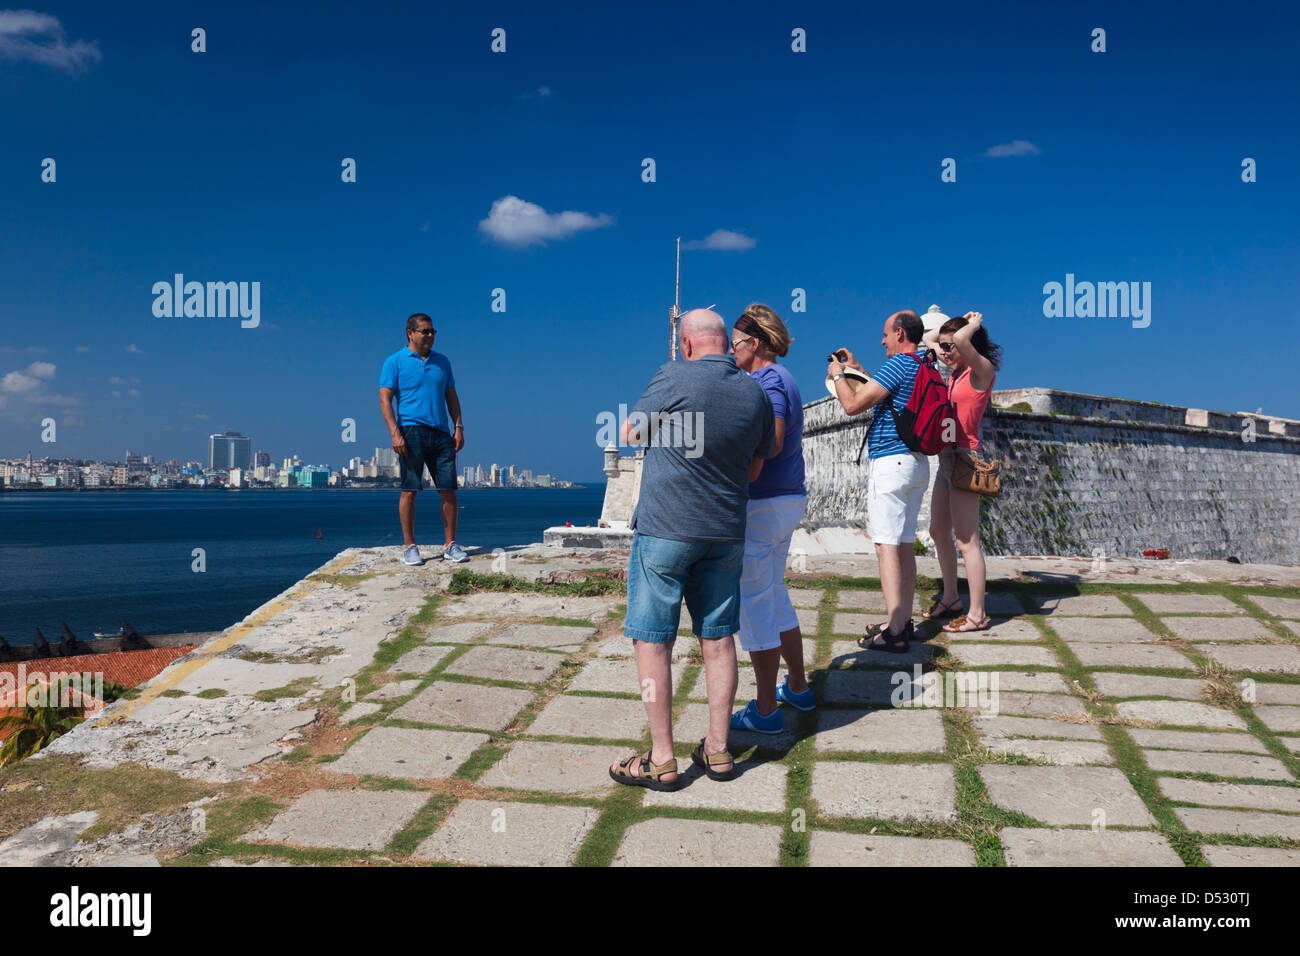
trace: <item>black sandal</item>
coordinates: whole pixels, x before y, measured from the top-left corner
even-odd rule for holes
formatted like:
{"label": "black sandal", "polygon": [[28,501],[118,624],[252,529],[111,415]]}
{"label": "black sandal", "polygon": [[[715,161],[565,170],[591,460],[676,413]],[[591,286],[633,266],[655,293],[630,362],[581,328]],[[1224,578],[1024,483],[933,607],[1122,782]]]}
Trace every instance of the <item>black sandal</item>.
{"label": "black sandal", "polygon": [[[890,653],[907,653],[910,648],[910,636],[914,634],[914,628],[910,619],[902,633],[896,637],[884,627],[872,636],[872,640],[867,641],[868,634],[858,641],[859,646],[867,650],[882,651]],[[874,637],[884,638],[883,643],[875,643]]]}
{"label": "black sandal", "polygon": [[869,649],[880,646],[872,643],[875,637],[887,633],[888,622],[881,624],[871,625],[866,628],[864,635],[857,640],[857,645],[863,649]]}
{"label": "black sandal", "polygon": [[[691,759],[694,764],[702,768],[705,774],[711,779],[717,781],[728,781],[734,778],[736,771],[734,757],[726,750],[712,754],[705,754],[705,740],[702,739],[691,755]],[[731,769],[727,771],[713,771],[712,764],[731,763]]]}

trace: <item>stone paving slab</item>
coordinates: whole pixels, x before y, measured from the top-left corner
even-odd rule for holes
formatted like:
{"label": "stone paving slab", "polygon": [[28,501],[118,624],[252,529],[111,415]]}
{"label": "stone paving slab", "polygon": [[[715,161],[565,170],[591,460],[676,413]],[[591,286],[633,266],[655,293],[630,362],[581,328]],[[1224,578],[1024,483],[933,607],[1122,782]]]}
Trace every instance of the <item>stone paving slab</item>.
{"label": "stone paving slab", "polygon": [[1257,595],[1251,594],[1246,596],[1250,601],[1276,617],[1285,619],[1300,620],[1300,599],[1266,595]]}
{"label": "stone paving slab", "polygon": [[907,653],[897,653],[881,650],[860,649],[855,642],[837,641],[831,644],[831,668],[856,667],[874,667],[909,668],[914,664],[923,663],[931,659],[939,650],[933,646],[922,642],[911,642]]}
{"label": "stone paving slab", "polygon": [[964,643],[957,647],[953,647],[951,653],[969,667],[985,667],[1005,665],[1031,667],[1061,667],[1060,662],[1049,648],[1040,646],[1000,644],[982,644]]}
{"label": "stone paving slab", "polygon": [[1281,742],[1293,752],[1300,753],[1300,737],[1288,737],[1281,739]]}
{"label": "stone paving slab", "polygon": [[1176,778],[1159,778],[1161,790],[1172,800],[1210,806],[1233,807],[1294,812],[1300,812],[1300,786],[1279,786],[1260,784],[1245,784],[1209,782]]}
{"label": "stone paving slab", "polygon": [[981,706],[978,711],[995,716],[1003,714],[1014,715],[1047,716],[1086,714],[1086,708],[1082,700],[1071,695],[1064,694],[1007,692],[999,690],[993,700],[989,702],[990,706]]}
{"label": "stone paving slab", "polygon": [[1151,696],[1172,697],[1187,700],[1199,700],[1201,693],[1207,682],[1197,679],[1109,672],[1099,672],[1092,675],[1098,689],[1106,696],[1119,699]]}
{"label": "stone paving slab", "polygon": [[1008,866],[1089,867],[1139,866],[1146,867],[1182,867],[1183,862],[1164,837],[1153,832],[1105,830],[1061,830],[1006,827],[999,831]]}
{"label": "stone paving slab", "polygon": [[950,764],[903,764],[838,761],[819,761],[814,764],[812,779],[812,795],[822,814],[834,817],[878,818],[896,820],[913,819],[926,822],[956,821],[954,771]]}
{"label": "stone paving slab", "polygon": [[842,704],[867,704],[888,707],[894,699],[904,702],[920,698],[923,692],[921,685],[911,678],[900,684],[892,679],[894,675],[884,670],[830,670],[824,677],[819,703]]}
{"label": "stone paving slab", "polygon": [[1249,734],[1237,733],[1220,733],[1133,728],[1125,729],[1139,746],[1146,748],[1161,748],[1188,751],[1220,752],[1241,751],[1251,753],[1266,754],[1267,750],[1260,740]]}
{"label": "stone paving slab", "polygon": [[425,643],[468,643],[490,631],[494,625],[488,622],[476,622],[467,621],[448,624],[441,624],[433,628],[425,638]]}
{"label": "stone paving slab", "polygon": [[1277,705],[1255,706],[1255,713],[1270,730],[1281,732],[1300,732],[1300,707]]}
{"label": "stone paving slab", "polygon": [[788,593],[792,604],[797,608],[815,608],[819,606],[825,593],[822,589],[814,588],[810,589],[788,588]]}
{"label": "stone paving slab", "polygon": [[584,839],[601,813],[597,808],[467,799],[459,803],[440,828],[417,847],[413,854],[414,859],[500,866],[566,866],[572,863]]}
{"label": "stone paving slab", "polygon": [[597,633],[597,629],[572,626],[565,626],[530,624],[519,624],[510,626],[487,640],[488,645],[512,645],[545,648],[577,648]]}
{"label": "stone paving slab", "polygon": [[816,609],[796,608],[796,615],[799,626],[802,631],[815,633],[819,626],[819,613]]}
{"label": "stone paving slab", "polygon": [[1274,836],[1292,840],[1300,839],[1300,817],[1274,813],[1252,812],[1189,807],[1173,809],[1175,814],[1189,830],[1200,833],[1213,834],[1264,836]]}
{"label": "stone paving slab", "polygon": [[639,699],[631,700],[619,698],[560,695],[547,705],[525,731],[529,734],[640,740],[646,732],[648,722],[644,703]]}
{"label": "stone paving slab", "polygon": [[361,701],[354,704],[341,713],[341,723],[351,723],[377,712],[382,709],[383,705],[376,702]]}
{"label": "stone paving slab", "polygon": [[1118,703],[1115,708],[1121,716],[1170,725],[1190,725],[1216,728],[1245,730],[1248,726],[1239,716],[1227,710],[1198,702],[1158,700],[1131,700]]}
{"label": "stone paving slab", "polygon": [[[986,594],[985,601],[985,610],[989,615],[997,617],[1016,617],[1027,613],[1025,607],[1014,593],[996,592]],[[963,607],[968,606],[968,599],[963,595]]]}
{"label": "stone paving slab", "polygon": [[563,663],[565,659],[562,655],[538,651],[529,651],[503,647],[474,646],[445,668],[443,673],[528,683],[540,683],[548,680]]}
{"label": "stone paving slab", "polygon": [[741,761],[737,766],[738,776],[731,781],[719,782],[710,779],[688,759],[678,758],[679,772],[686,781],[681,790],[672,792],[646,791],[643,801],[644,806],[686,807],[704,809],[784,813],[787,770],[785,765],[773,762],[756,763],[752,761]]}
{"label": "stone paving slab", "polygon": [[1052,619],[1049,624],[1063,640],[1071,644],[1076,642],[1114,644],[1152,642],[1159,637],[1134,618],[1120,618],[1061,617]]}
{"label": "stone paving slab", "polygon": [[1119,666],[1124,667],[1193,669],[1193,665],[1189,658],[1170,647],[1150,644],[1107,644],[1069,643],[1070,649],[1085,667]]}
{"label": "stone paving slab", "polygon": [[816,749],[823,751],[892,752],[944,752],[946,744],[942,716],[939,711],[922,709],[866,710],[822,710],[818,714]]}
{"label": "stone paving slab", "polygon": [[1095,820],[1094,810],[1104,810],[1106,825],[1154,826],[1155,821],[1122,771],[1107,767],[1044,767],[1001,765],[982,765],[979,769],[992,801],[998,806],[1020,812],[1050,825],[1091,825]]}
{"label": "stone paving slab", "polygon": [[[797,741],[796,732],[798,724],[797,712],[788,706],[780,708],[784,730],[778,734],[764,734],[734,729],[729,732],[729,750],[734,754],[754,746],[783,749],[788,748]],[[695,744],[707,734],[709,720],[709,709],[706,703],[687,703],[682,709],[673,726],[674,741]],[[738,701],[732,713],[744,706],[744,701]]]}
{"label": "stone paving slab", "polygon": [[1300,850],[1277,848],[1222,845],[1207,845],[1202,847],[1203,856],[1210,866],[1234,866],[1263,867],[1300,866]]}
{"label": "stone paving slab", "polygon": [[385,701],[404,697],[414,692],[420,683],[420,679],[405,679],[385,684],[366,696],[366,700],[377,701]]}
{"label": "stone paving slab", "polygon": [[1031,600],[1041,614],[1050,615],[1054,617],[1075,616],[1100,616],[1111,615],[1130,616],[1134,613],[1119,597],[1112,595],[1052,595],[1050,596],[1033,596]]}
{"label": "stone paving slab", "polygon": [[[857,609],[885,613],[886,605],[883,593],[878,590],[848,589],[842,589],[838,591],[837,606],[841,608]],[[919,594],[914,596],[913,609],[917,612],[926,608],[930,602]]]}
{"label": "stone paving slab", "polygon": [[[1290,684],[1270,683],[1262,681],[1252,681],[1253,692],[1256,704],[1279,704],[1300,706],[1300,684]],[[1237,686],[1242,687],[1242,683]]]}
{"label": "stone paving slab", "polygon": [[1204,646],[1200,648],[1206,655],[1217,660],[1231,670],[1273,673],[1300,674],[1300,647],[1292,645],[1230,645],[1226,646]]}
{"label": "stone paving slab", "polygon": [[1044,637],[1035,625],[1025,618],[990,618],[990,625],[986,630],[962,632],[943,632],[953,642],[994,642],[1003,641],[1026,642],[1041,642]]}
{"label": "stone paving slab", "polygon": [[321,765],[325,769],[336,773],[369,774],[408,779],[432,779],[449,777],[467,760],[474,750],[490,739],[486,734],[379,726],[353,742],[339,760]]}
{"label": "stone paving slab", "polygon": [[1023,672],[1001,671],[975,672],[967,671],[962,673],[972,675],[977,682],[984,681],[989,688],[996,687],[1000,691],[1013,691],[1043,693],[1068,693],[1070,688],[1065,679],[1060,673],[1048,671],[1040,672]]}
{"label": "stone paving slab", "polygon": [[1110,765],[1115,761],[1105,743],[1069,740],[1046,740],[1027,738],[994,738],[986,746],[993,753],[1013,753],[1028,757],[1046,760],[1057,766]]}
{"label": "stone paving slab", "polygon": [[[738,680],[736,694],[737,710],[749,700],[756,698],[757,694],[754,668],[745,666],[738,666]],[[701,668],[687,696],[692,699],[701,700],[707,700],[707,672]],[[778,687],[781,680],[778,675]]]}
{"label": "stone paving slab", "polygon": [[753,867],[778,865],[782,828],[778,826],[713,821],[658,818],[635,824],[628,828],[612,862],[613,866]]}
{"label": "stone paving slab", "polygon": [[492,731],[501,731],[511,724],[519,712],[533,700],[534,692],[527,690],[445,681],[435,681],[395,711],[391,716],[397,719],[433,724],[448,725]]}
{"label": "stone paving slab", "polygon": [[393,673],[413,673],[426,674],[440,663],[445,656],[452,652],[453,648],[446,645],[422,645],[404,654],[389,670]]}
{"label": "stone paving slab", "polygon": [[483,787],[502,788],[576,794],[594,794],[617,786],[609,776],[608,769],[614,762],[630,755],[629,747],[602,746],[534,741],[517,741],[501,760],[490,768],[477,782]]}
{"label": "stone paving slab", "polygon": [[810,865],[815,867],[830,866],[859,867],[972,867],[976,861],[973,848],[958,840],[844,833],[815,829],[810,835]]}
{"label": "stone paving slab", "polygon": [[1244,642],[1270,638],[1274,635],[1262,622],[1250,617],[1227,617],[1165,616],[1160,619],[1178,637],[1193,642]]}
{"label": "stone paving slab", "polygon": [[318,668],[309,664],[283,663],[279,662],[257,663],[232,657],[213,659],[178,683],[177,688],[193,694],[206,690],[221,689],[232,695],[253,695],[258,691],[282,687],[302,678],[315,678],[318,674]]}
{"label": "stone paving slab", "polygon": [[[585,665],[568,686],[568,691],[579,690],[630,693],[642,693],[636,662],[631,658],[595,658]],[[670,674],[674,690],[678,689],[685,663],[679,659],[670,665]]]}
{"label": "stone paving slab", "polygon": [[832,618],[832,632],[836,634],[857,636],[863,634],[868,627],[874,624],[881,623],[883,611],[879,614],[835,613]]}
{"label": "stone paving slab", "polygon": [[1201,753],[1172,750],[1144,750],[1143,754],[1149,766],[1155,771],[1207,773],[1225,777],[1244,777],[1279,780],[1291,782],[1293,778],[1282,762],[1272,757],[1221,752]]}
{"label": "stone paving slab", "polygon": [[551,617],[586,620],[595,622],[604,620],[612,609],[620,602],[614,598],[559,596],[513,592],[480,592],[457,598],[448,598],[438,606],[437,615],[440,619],[467,616],[502,617],[506,616]]}
{"label": "stone paving slab", "polygon": [[412,819],[429,798],[426,792],[398,790],[357,790],[313,790],[301,796],[287,809],[278,814],[268,825],[248,835],[246,839],[308,846],[358,850],[382,850],[397,833]]}
{"label": "stone paving slab", "polygon": [[1216,614],[1246,614],[1245,609],[1222,595],[1183,593],[1135,593],[1135,597],[1157,615],[1205,613]]}
{"label": "stone paving slab", "polygon": [[1102,741],[1100,728],[1092,724],[1081,724],[1030,717],[985,716],[977,714],[974,719],[975,727],[985,739],[1018,737],[1043,738],[1061,738],[1083,740]]}

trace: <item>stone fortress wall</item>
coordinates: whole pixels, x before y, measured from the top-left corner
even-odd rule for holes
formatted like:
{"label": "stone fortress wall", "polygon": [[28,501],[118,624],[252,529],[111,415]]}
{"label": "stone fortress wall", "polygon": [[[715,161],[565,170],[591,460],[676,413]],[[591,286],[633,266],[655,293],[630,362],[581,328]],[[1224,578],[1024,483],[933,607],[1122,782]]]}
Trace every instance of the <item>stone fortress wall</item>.
{"label": "stone fortress wall", "polygon": [[[1237,558],[1244,562],[1300,563],[1300,422],[1246,413],[1233,414],[1038,388],[996,390],[982,426],[983,454],[1003,462],[1003,496],[982,504],[981,539],[988,554],[1029,554],[1135,556],[1148,549],[1168,549],[1171,558]],[[804,453],[809,499],[804,528],[868,528],[866,509],[869,464],[863,442],[871,412],[849,419],[835,399],[828,397],[805,405]],[[930,496],[927,492],[919,529],[928,528]],[[929,546],[928,532],[918,535]]]}

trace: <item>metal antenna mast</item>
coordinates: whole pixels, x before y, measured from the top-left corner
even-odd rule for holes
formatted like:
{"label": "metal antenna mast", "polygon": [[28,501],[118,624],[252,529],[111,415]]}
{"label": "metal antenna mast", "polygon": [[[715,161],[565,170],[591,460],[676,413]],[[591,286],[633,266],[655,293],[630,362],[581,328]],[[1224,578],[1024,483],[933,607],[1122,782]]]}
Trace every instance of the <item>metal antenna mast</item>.
{"label": "metal antenna mast", "polygon": [[680,237],[676,239],[676,266],[675,299],[670,315],[671,330],[670,335],[670,360],[675,361],[677,357],[677,335],[679,318],[681,314],[679,305],[680,301]]}

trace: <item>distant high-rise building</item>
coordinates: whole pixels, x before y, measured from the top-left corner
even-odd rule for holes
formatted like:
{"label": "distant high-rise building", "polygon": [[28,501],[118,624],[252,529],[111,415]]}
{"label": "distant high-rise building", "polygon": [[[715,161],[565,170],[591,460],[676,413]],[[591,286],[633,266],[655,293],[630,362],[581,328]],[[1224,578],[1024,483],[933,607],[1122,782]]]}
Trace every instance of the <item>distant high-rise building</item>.
{"label": "distant high-rise building", "polygon": [[296,454],[291,458],[286,458],[283,460],[282,471],[291,471],[300,467],[302,463],[300,459]]}
{"label": "distant high-rise building", "polygon": [[474,483],[474,470],[472,466],[466,466],[463,470],[463,486],[472,486]]}
{"label": "distant high-rise building", "polygon": [[129,450],[126,451],[125,462],[128,473],[143,473],[146,469],[146,459],[142,456]]}
{"label": "distant high-rise building", "polygon": [[521,479],[524,483],[529,484],[533,482],[533,475],[532,471],[528,469],[521,470]]}
{"label": "distant high-rise building", "polygon": [[475,466],[475,484],[479,485],[483,484],[484,478],[484,473],[481,464]]}
{"label": "distant high-rise building", "polygon": [[391,467],[397,464],[397,456],[395,451],[391,447],[387,448],[382,448],[376,447],[373,462],[377,467],[382,469]]}
{"label": "distant high-rise building", "polygon": [[271,456],[269,452],[262,450],[260,450],[256,453],[254,465],[256,467],[265,467],[271,465]]}
{"label": "distant high-rise building", "polygon": [[210,435],[209,442],[209,470],[228,471],[232,469],[248,469],[251,462],[251,439],[236,432],[227,430],[223,433]]}
{"label": "distant high-rise building", "polygon": [[490,467],[490,480],[489,482],[492,486],[497,487],[501,485],[501,477],[502,471],[499,465],[493,463]]}

